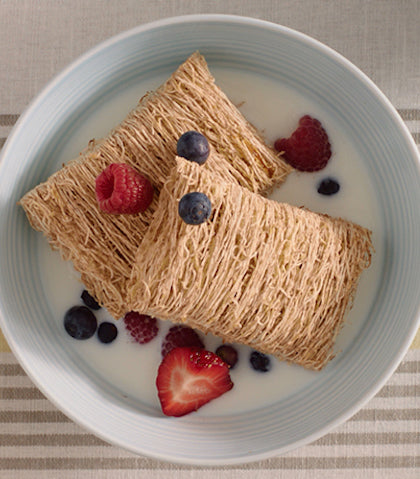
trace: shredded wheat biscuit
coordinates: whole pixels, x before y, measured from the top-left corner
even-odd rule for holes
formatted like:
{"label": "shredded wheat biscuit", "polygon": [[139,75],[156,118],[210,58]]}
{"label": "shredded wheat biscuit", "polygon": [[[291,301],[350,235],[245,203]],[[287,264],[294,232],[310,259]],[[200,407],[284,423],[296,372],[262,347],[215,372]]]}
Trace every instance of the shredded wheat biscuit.
{"label": "shredded wheat biscuit", "polygon": [[142,98],[138,106],[104,139],[91,145],[82,155],[25,195],[20,201],[32,226],[45,234],[54,249],[59,249],[64,260],[71,260],[87,290],[117,319],[127,311],[125,303],[126,283],[130,275],[136,250],[146,231],[157,202],[157,198],[143,215],[108,215],[99,210],[95,195],[95,178],[111,163],[124,162],[133,166],[151,181],[158,193],[173,166],[177,139],[186,131],[195,129],[206,135],[213,150],[212,158],[206,162],[206,168],[215,171],[228,180],[236,182],[254,191],[263,192],[285,179],[291,169],[272,149],[265,145],[262,138],[216,85],[203,57],[195,52],[157,91]]}
{"label": "shredded wheat biscuit", "polygon": [[[162,190],[157,210],[139,248],[128,287],[128,302],[131,309],[179,323],[185,323],[204,332],[211,332],[226,341],[246,344],[258,350],[311,369],[320,369],[333,357],[332,348],[346,311],[351,305],[361,271],[370,265],[372,245],[370,231],[353,223],[266,199],[235,184],[216,180],[214,175],[195,164],[178,158],[177,166]],[[210,219],[201,225],[186,225],[178,215],[178,202],[183,195],[193,191],[203,192],[211,199],[213,209]]]}

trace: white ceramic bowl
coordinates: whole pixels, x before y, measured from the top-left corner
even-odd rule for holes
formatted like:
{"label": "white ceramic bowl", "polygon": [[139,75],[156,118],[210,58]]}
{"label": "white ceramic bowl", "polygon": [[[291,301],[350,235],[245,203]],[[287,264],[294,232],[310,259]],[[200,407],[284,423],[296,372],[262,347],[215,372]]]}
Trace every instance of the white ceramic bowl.
{"label": "white ceramic bowl", "polygon": [[[15,355],[34,382],[65,414],[105,440],[138,453],[170,461],[194,464],[230,464],[256,460],[279,454],[314,440],[351,416],[377,392],[398,365],[415,334],[419,323],[420,245],[420,176],[418,151],[407,129],[391,104],[367,77],[341,56],[313,39],[284,27],[257,20],[230,16],[204,15],[173,18],[139,27],[109,40],[86,54],[50,83],[21,117],[3,149],[0,167],[0,295],[1,327]],[[271,406],[227,417],[191,415],[180,419],[166,418],[146,407],[134,405],[102,380],[85,371],[67,349],[60,347],[60,339],[51,324],[49,301],[39,282],[39,261],[34,253],[36,233],[31,230],[22,210],[15,204],[23,194],[57,168],[56,153],[79,120],[101,98],[139,78],[173,71],[191,52],[199,49],[211,64],[259,72],[288,85],[309,98],[314,99],[345,127],[364,157],[379,200],[384,232],[384,254],[380,286],[360,334],[346,350],[336,366],[322,373],[319,380]]]}

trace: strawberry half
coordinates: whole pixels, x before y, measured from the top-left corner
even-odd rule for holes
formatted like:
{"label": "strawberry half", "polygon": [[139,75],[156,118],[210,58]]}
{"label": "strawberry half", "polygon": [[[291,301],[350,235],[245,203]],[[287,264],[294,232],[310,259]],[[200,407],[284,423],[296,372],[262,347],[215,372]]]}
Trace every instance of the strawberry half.
{"label": "strawberry half", "polygon": [[222,359],[212,352],[197,348],[179,347],[169,352],[164,358],[159,367],[156,382],[157,390],[163,413],[168,416],[174,416],[179,417],[197,410],[205,404],[232,389],[233,385],[229,373],[229,367]]}

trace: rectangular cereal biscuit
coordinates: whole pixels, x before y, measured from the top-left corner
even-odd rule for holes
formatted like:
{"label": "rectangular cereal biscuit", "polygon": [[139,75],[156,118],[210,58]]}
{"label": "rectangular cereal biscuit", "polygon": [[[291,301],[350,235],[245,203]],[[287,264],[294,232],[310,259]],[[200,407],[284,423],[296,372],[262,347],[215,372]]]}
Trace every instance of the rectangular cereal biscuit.
{"label": "rectangular cereal biscuit", "polygon": [[[144,97],[136,108],[105,138],[95,143],[75,160],[70,162],[46,181],[27,193],[20,201],[32,226],[45,234],[54,249],[58,249],[65,260],[71,260],[86,288],[117,319],[127,311],[125,306],[126,283],[129,277],[137,248],[144,236],[157,203],[158,192],[174,164],[177,139],[187,130],[196,130],[206,135],[213,153],[204,167],[255,192],[263,192],[284,180],[291,169],[276,152],[265,144],[260,134],[247,121],[216,84],[202,56],[194,52],[160,88]],[[135,215],[110,215],[102,212],[98,207],[95,194],[95,179],[110,163],[128,163],[150,180],[156,191],[155,200],[146,212]]]}
{"label": "rectangular cereal biscuit", "polygon": [[[222,181],[209,171],[183,159],[178,159],[172,175],[162,189],[158,207],[139,248],[128,289],[128,302],[131,309],[177,323],[184,323],[201,331],[213,333],[226,341],[246,344],[260,351],[311,369],[320,370],[333,356],[333,344],[355,293],[360,274],[370,265],[372,245],[370,231],[350,222],[270,200],[249,191],[236,184]],[[212,214],[206,222],[198,225],[188,225],[178,215],[178,201],[186,194],[194,191],[206,194],[212,203]]]}

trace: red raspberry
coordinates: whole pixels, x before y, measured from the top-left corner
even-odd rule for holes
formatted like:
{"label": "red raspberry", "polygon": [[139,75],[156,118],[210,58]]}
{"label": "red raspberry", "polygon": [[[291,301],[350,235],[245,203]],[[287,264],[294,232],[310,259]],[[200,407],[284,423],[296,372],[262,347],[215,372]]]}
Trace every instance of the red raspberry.
{"label": "red raspberry", "polygon": [[177,347],[193,347],[203,349],[204,345],[199,336],[193,329],[187,326],[181,325],[177,325],[170,328],[166,336],[163,341],[161,350],[163,358],[173,349]]}
{"label": "red raspberry", "polygon": [[134,340],[140,344],[144,344],[150,342],[158,333],[159,328],[158,327],[156,318],[155,318],[132,311],[126,314],[124,318],[124,321],[126,328],[130,333]]}
{"label": "red raspberry", "polygon": [[301,171],[317,171],[325,167],[331,156],[331,148],[327,134],[319,120],[315,119],[308,115],[304,115],[299,121],[299,126],[288,139],[278,139],[275,143],[275,149],[280,152],[284,152],[284,158],[294,168]]}
{"label": "red raspberry", "polygon": [[129,165],[122,163],[113,163],[106,168],[96,179],[96,196],[101,210],[107,213],[114,214],[134,214],[145,211],[153,200],[154,190],[149,180],[142,176],[133,168]]}

